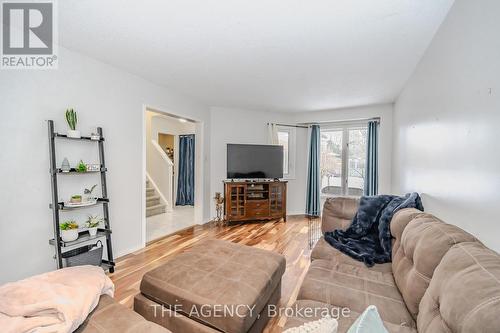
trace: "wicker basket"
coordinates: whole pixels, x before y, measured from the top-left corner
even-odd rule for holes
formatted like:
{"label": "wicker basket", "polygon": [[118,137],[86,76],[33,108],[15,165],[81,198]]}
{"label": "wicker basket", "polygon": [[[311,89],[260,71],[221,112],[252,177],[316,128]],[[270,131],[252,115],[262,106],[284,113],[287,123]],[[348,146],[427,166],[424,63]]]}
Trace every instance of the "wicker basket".
{"label": "wicker basket", "polygon": [[62,254],[63,263],[65,267],[69,267],[83,265],[90,265],[101,266],[102,262],[103,249],[102,242],[99,240],[97,243],[77,248],[66,252]]}

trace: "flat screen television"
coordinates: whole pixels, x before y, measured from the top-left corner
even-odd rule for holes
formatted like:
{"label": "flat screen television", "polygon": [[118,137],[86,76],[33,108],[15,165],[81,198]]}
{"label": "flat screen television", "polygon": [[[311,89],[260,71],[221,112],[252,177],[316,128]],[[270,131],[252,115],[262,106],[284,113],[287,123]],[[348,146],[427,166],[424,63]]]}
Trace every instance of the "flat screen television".
{"label": "flat screen television", "polygon": [[283,146],[277,145],[263,145],[241,144],[227,144],[227,179],[268,179],[283,178]]}

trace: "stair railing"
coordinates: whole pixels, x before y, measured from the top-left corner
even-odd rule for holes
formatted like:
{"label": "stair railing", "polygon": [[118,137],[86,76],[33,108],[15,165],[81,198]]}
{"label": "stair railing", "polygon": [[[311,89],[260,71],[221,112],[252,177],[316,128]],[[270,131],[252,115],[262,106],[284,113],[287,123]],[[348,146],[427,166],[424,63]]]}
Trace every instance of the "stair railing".
{"label": "stair railing", "polygon": [[173,179],[174,167],[173,163],[166,153],[159,145],[156,140],[150,140],[153,148],[150,165],[148,165],[148,173],[151,180],[163,201],[167,204],[167,210],[171,211],[173,207]]}

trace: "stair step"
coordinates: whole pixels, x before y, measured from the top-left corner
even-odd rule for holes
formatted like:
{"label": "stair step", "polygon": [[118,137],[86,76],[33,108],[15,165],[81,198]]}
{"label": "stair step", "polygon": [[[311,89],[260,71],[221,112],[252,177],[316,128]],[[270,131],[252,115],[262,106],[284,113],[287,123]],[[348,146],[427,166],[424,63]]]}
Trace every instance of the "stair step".
{"label": "stair step", "polygon": [[146,198],[146,207],[149,207],[154,206],[160,204],[160,196],[156,195],[155,196],[151,196]]}
{"label": "stair step", "polygon": [[154,196],[155,194],[155,189],[153,188],[146,188],[146,196],[149,197]]}
{"label": "stair step", "polygon": [[146,198],[146,201],[153,201],[157,199],[160,199],[160,196],[158,195],[152,195],[154,196],[150,196]]}
{"label": "stair step", "polygon": [[146,208],[146,217],[148,217],[165,213],[166,211],[166,204],[157,204],[159,205],[154,205]]}

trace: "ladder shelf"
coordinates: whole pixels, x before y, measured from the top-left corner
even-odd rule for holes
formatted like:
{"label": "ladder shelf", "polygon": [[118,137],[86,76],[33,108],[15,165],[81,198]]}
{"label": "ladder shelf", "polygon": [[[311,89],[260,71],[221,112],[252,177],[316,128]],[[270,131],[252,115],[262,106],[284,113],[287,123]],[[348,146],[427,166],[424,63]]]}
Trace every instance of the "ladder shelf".
{"label": "ladder shelf", "polygon": [[[102,128],[98,127],[97,132],[99,135],[99,139],[83,136],[80,138],[71,138],[64,134],[61,134],[54,131],[54,120],[48,120],[49,156],[50,154],[50,170],[52,199],[49,207],[52,211],[53,225],[53,229],[54,237],[48,241],[55,249],[55,257],[58,269],[64,267],[62,257],[63,249],[93,240],[104,240],[107,252],[107,258],[103,258],[101,267],[113,274],[115,267],[111,238],[111,229],[109,219],[109,199],[107,195],[107,188],[106,177],[107,169],[105,164],[104,151],[104,140]],[[100,170],[95,171],[79,172],[72,168],[69,172],[64,172],[56,166],[56,143],[57,139],[93,142],[97,143],[99,152]],[[73,207],[67,205],[59,200],[58,175],[74,175],[76,174],[100,174],[101,193],[102,197],[97,199],[95,203],[90,205]],[[80,230],[77,240],[68,242],[62,241],[60,233],[60,213],[66,211],[70,211],[98,206],[101,205],[103,210],[103,218],[104,224],[103,228],[99,228],[96,236],[92,236],[85,230]]]}

